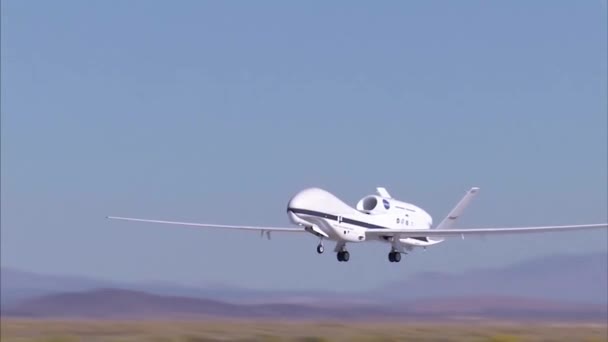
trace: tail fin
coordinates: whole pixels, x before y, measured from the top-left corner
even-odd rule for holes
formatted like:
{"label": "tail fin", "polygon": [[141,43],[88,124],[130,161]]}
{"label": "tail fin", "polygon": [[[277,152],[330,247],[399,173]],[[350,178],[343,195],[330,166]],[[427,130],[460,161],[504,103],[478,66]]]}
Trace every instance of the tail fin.
{"label": "tail fin", "polygon": [[464,210],[469,204],[473,197],[478,193],[479,189],[478,187],[474,187],[469,190],[456,206],[451,210],[447,217],[443,219],[439,225],[434,228],[437,229],[448,229],[452,228],[457,219],[461,216]]}
{"label": "tail fin", "polygon": [[391,196],[386,189],[387,188],[381,187],[377,187],[376,190],[378,195],[384,198],[391,198]]}

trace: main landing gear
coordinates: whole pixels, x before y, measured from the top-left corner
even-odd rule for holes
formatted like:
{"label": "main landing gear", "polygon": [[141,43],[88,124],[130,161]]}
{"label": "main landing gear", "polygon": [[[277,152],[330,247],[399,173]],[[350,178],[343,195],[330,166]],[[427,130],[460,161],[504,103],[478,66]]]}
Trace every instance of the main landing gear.
{"label": "main landing gear", "polygon": [[388,258],[390,262],[400,262],[401,260],[401,253],[394,251],[390,251],[388,255]]}
{"label": "main landing gear", "polygon": [[348,262],[350,256],[348,251],[344,250],[345,251],[341,251],[337,252],[337,260],[340,262]]}
{"label": "main landing gear", "polygon": [[346,243],[344,242],[338,242],[335,247],[334,251],[337,252],[337,260],[340,262],[348,262],[350,258],[350,254],[349,253],[346,249]]}

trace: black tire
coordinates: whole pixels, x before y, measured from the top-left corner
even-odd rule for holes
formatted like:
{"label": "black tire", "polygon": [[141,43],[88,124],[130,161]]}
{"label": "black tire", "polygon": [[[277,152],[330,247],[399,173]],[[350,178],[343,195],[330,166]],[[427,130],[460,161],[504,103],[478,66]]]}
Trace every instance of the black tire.
{"label": "black tire", "polygon": [[324,252],[324,248],[323,245],[319,244],[317,247],[317,252],[318,254],[322,254]]}
{"label": "black tire", "polygon": [[337,260],[340,262],[345,261],[343,260],[343,256],[342,252],[338,252],[337,255]]}
{"label": "black tire", "polygon": [[393,252],[389,252],[388,256],[388,260],[391,262],[395,262],[394,255],[394,253]]}
{"label": "black tire", "polygon": [[400,262],[401,260],[401,253],[397,252],[394,252],[393,258],[394,262]]}
{"label": "black tire", "polygon": [[348,262],[349,260],[349,258],[350,256],[348,251],[344,251],[343,253],[342,251],[343,255],[342,258],[344,262]]}

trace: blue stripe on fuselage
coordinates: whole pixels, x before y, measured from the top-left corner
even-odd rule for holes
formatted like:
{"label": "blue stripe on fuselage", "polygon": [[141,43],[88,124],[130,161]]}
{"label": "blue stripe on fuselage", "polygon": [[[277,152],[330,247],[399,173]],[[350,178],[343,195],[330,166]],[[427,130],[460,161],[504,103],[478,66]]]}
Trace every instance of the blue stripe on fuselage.
{"label": "blue stripe on fuselage", "polygon": [[[296,214],[303,214],[323,218],[333,220],[337,220],[339,216],[311,210],[304,209],[292,208],[288,208],[288,210]],[[390,228],[356,220],[344,217],[343,216],[342,222],[365,228],[372,229],[385,229],[390,230]],[[408,237],[410,238],[425,242],[429,242],[428,241],[427,237]]]}

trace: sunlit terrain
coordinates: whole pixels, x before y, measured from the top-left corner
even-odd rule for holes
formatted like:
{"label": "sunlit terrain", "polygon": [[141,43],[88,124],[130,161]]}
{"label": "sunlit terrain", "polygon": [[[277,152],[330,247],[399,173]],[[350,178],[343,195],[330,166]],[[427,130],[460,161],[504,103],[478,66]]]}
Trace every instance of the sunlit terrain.
{"label": "sunlit terrain", "polygon": [[[206,341],[608,341],[608,315],[606,303],[606,252],[577,256],[560,256],[528,261],[505,268],[461,275],[413,276],[379,290],[354,294],[336,294],[331,292],[253,291],[242,288],[230,288],[223,292],[211,291],[204,288],[186,292],[178,285],[157,289],[144,286],[122,289],[118,283],[109,288],[101,280],[51,276],[3,268],[2,273],[2,342],[159,341],[171,342]],[[30,284],[37,284],[36,292],[28,291]],[[466,293],[476,291],[476,295]]]}
{"label": "sunlit terrain", "polygon": [[608,337],[608,327],[604,324],[556,324],[542,323],[528,324],[472,321],[455,323],[418,323],[396,322],[383,323],[323,321],[234,321],[223,320],[173,321],[126,321],[24,320],[8,319],[2,321],[1,338],[3,342],[31,342],[111,341],[181,341],[185,342],[206,341],[599,341],[606,341]]}

